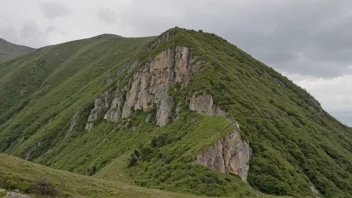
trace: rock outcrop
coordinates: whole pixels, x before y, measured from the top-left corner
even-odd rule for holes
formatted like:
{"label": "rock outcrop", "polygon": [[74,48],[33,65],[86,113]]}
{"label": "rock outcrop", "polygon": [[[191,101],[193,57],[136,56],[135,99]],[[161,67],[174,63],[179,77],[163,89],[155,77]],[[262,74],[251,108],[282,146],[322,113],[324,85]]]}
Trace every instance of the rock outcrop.
{"label": "rock outcrop", "polygon": [[[177,47],[174,49],[168,49],[160,53],[152,60],[147,63],[134,73],[129,83],[123,90],[127,90],[125,95],[119,91],[113,92],[109,91],[105,92],[95,100],[94,110],[92,109],[87,122],[86,129],[89,130],[93,127],[93,122],[103,113],[105,112],[104,119],[114,122],[116,122],[121,118],[127,118],[134,110],[147,110],[155,106],[157,111],[156,114],[157,125],[162,126],[169,122],[172,118],[173,114],[173,98],[167,94],[169,90],[173,85],[179,83],[182,89],[188,85],[196,73],[198,73],[200,66],[200,61],[192,65],[192,53],[187,47]],[[132,63],[125,66],[118,74],[127,70],[129,70],[139,64],[138,61]]]}
{"label": "rock outcrop", "polygon": [[8,192],[6,196],[3,198],[30,198],[28,196],[24,195],[14,192]]}
{"label": "rock outcrop", "polygon": [[96,98],[94,103],[94,107],[91,111],[85,128],[89,131],[93,126],[93,122],[96,120],[108,110],[111,102],[112,100],[112,93],[109,91],[105,91],[104,93],[97,98]]}
{"label": "rock outcrop", "polygon": [[74,129],[77,124],[79,117],[79,112],[76,112],[71,119],[70,125],[69,129],[66,134],[66,137],[69,136]]}
{"label": "rock outcrop", "polygon": [[112,93],[112,98],[113,98],[111,103],[110,108],[106,113],[104,116],[104,120],[105,119],[112,122],[116,122],[121,118],[123,102],[124,102],[123,94],[118,90]]}
{"label": "rock outcrop", "polygon": [[214,115],[221,115],[221,116],[225,115],[225,112],[215,105],[213,99],[211,95],[204,93],[201,95],[197,95],[197,93],[194,93],[191,98],[190,100],[189,107],[191,111],[194,111],[201,114]]}
{"label": "rock outcrop", "polygon": [[224,139],[219,140],[214,144],[205,152],[201,152],[197,154],[196,158],[196,162],[210,168],[218,171],[222,173],[231,173],[240,176],[243,181],[246,182],[249,169],[249,162],[252,155],[252,150],[249,146],[248,142],[243,141],[238,131],[235,131],[223,138]]}
{"label": "rock outcrop", "polygon": [[31,155],[36,149],[42,145],[42,143],[40,140],[38,143],[33,146],[26,152],[25,156],[25,160],[30,160],[31,156]]}

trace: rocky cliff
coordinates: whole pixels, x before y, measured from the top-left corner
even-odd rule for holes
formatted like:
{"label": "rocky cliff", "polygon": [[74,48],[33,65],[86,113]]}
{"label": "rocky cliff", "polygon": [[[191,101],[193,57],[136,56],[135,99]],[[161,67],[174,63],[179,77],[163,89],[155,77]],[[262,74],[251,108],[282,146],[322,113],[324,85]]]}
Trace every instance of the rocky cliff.
{"label": "rocky cliff", "polygon": [[[156,108],[156,115],[157,125],[162,126],[169,122],[173,115],[173,107],[174,109],[173,98],[168,93],[169,89],[176,84],[180,84],[181,88],[186,87],[190,82],[199,69],[200,62],[193,62],[192,53],[187,47],[177,47],[174,49],[168,49],[158,54],[155,58],[144,65],[133,74],[127,86],[123,87],[124,93],[117,89],[116,91],[107,91],[105,92],[95,100],[94,109],[92,109],[85,128],[89,131],[92,127],[95,120],[104,113],[104,119],[114,122],[116,122],[121,118],[127,118],[133,111],[140,110],[147,110],[155,106]],[[133,66],[137,64],[129,64]]]}
{"label": "rocky cliff", "polygon": [[201,152],[197,154],[196,159],[197,162],[203,165],[218,171],[222,173],[231,173],[240,176],[243,181],[247,182],[247,178],[249,169],[249,162],[252,156],[252,150],[249,146],[248,142],[244,141],[241,137],[239,131],[235,131],[223,138],[224,139],[219,140],[214,144],[205,152]]}

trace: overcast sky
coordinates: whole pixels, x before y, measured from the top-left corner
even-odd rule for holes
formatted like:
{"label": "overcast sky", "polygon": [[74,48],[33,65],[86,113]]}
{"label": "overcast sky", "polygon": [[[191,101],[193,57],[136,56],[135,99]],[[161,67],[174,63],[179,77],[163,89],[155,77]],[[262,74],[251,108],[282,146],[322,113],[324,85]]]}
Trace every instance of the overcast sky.
{"label": "overcast sky", "polygon": [[309,91],[319,101],[325,109],[344,123],[352,126],[352,0],[176,0],[63,0],[59,1],[49,0],[0,0],[0,37],[8,41],[33,47],[39,47],[97,35],[104,33],[111,33],[129,37],[157,35],[169,28],[176,26],[216,33],[249,53],[253,56],[287,76],[297,84]]}

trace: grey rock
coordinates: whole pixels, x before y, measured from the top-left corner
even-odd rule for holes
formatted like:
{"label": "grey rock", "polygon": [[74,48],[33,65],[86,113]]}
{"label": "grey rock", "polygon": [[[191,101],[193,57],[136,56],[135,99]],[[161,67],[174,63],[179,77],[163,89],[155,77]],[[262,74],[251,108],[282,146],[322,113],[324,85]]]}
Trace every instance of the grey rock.
{"label": "grey rock", "polygon": [[162,126],[169,122],[172,114],[173,99],[167,94],[170,88],[177,83],[180,83],[183,87],[187,86],[194,76],[199,70],[200,63],[196,63],[195,65],[190,64],[192,55],[189,49],[185,47],[176,47],[176,50],[168,49],[157,55],[156,58],[151,61],[134,73],[132,78],[129,84],[129,88],[126,95],[126,100],[123,107],[122,114],[122,118],[128,117],[134,110],[138,110],[140,109],[147,110],[155,105],[157,109],[157,113],[156,117],[157,121],[157,125]]}
{"label": "grey rock", "polygon": [[26,94],[28,91],[24,89],[20,91],[20,94]]}
{"label": "grey rock", "polygon": [[77,124],[79,117],[79,112],[76,112],[71,119],[70,124],[69,130],[67,132],[65,137],[69,136],[74,129]]}
{"label": "grey rock", "polygon": [[147,123],[149,123],[150,122],[152,118],[152,114],[150,113],[149,113],[146,118],[145,121]]}
{"label": "grey rock", "polygon": [[7,198],[30,198],[28,196],[24,195],[14,192],[8,192],[6,196],[4,197]]}
{"label": "grey rock", "polygon": [[112,93],[109,91],[105,91],[103,94],[96,98],[94,103],[94,107],[91,111],[86,124],[86,130],[90,131],[93,126],[93,122],[100,116],[108,110],[111,102],[112,100]]}
{"label": "grey rock", "polygon": [[106,84],[110,83],[111,81],[112,83],[112,78],[109,74],[106,78]]}
{"label": "grey rock", "polygon": [[218,141],[214,144],[205,152],[199,152],[196,157],[196,162],[200,164],[223,173],[232,173],[238,175],[245,182],[247,182],[247,178],[249,169],[249,162],[251,158],[252,154],[252,150],[249,146],[248,142],[242,140],[239,132],[236,130],[224,138]]}
{"label": "grey rock", "polygon": [[[162,126],[166,124],[172,120],[173,112],[173,99],[167,94],[170,88],[178,82],[182,88],[188,85],[194,76],[199,72],[200,62],[196,62],[195,64],[191,64],[192,60],[192,53],[187,47],[176,47],[175,50],[169,49],[163,51],[135,72],[133,74],[127,86],[116,92],[110,91],[105,92],[95,100],[94,108],[91,111],[85,129],[90,130],[93,126],[94,121],[103,114],[105,119],[116,123],[119,119],[128,117],[134,110],[147,110],[153,107],[156,107],[157,113],[156,112],[157,125]],[[139,63],[137,60],[121,68],[117,73],[118,75],[126,71],[134,71],[134,69]],[[167,33],[160,38],[160,42],[164,39],[168,39]]]}
{"label": "grey rock", "polygon": [[225,112],[215,105],[213,99],[211,95],[204,93],[201,95],[197,95],[197,93],[194,93],[191,98],[190,100],[189,107],[191,111],[194,111],[201,114],[214,115],[224,116],[225,114]]}
{"label": "grey rock", "polygon": [[26,152],[25,156],[25,160],[30,160],[31,155],[36,149],[42,145],[42,142],[40,141],[38,141],[36,145],[33,146]]}
{"label": "grey rock", "polygon": [[117,91],[113,93],[113,98],[111,102],[110,108],[106,113],[104,116],[104,120],[105,119],[112,122],[116,122],[121,118],[123,102],[124,102],[123,95],[118,89]]}

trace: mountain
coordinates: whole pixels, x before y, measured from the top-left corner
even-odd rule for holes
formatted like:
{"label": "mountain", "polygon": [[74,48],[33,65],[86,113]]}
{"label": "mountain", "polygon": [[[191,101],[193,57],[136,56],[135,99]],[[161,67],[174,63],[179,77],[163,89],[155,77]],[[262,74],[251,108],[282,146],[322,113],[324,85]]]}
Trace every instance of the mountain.
{"label": "mountain", "polygon": [[4,61],[9,60],[16,57],[23,55],[30,52],[34,51],[35,49],[28,47],[14,44],[9,42],[5,40],[0,38],[0,63]]}
{"label": "mountain", "polygon": [[0,65],[0,152],[12,155],[53,168],[90,176],[94,178],[155,189],[205,196],[255,197],[267,194],[300,197],[352,197],[352,131],[327,113],[311,95],[272,69],[223,39],[213,34],[178,28],[173,28],[156,37],[136,38],[127,38],[111,35],[105,35],[43,48]]}

